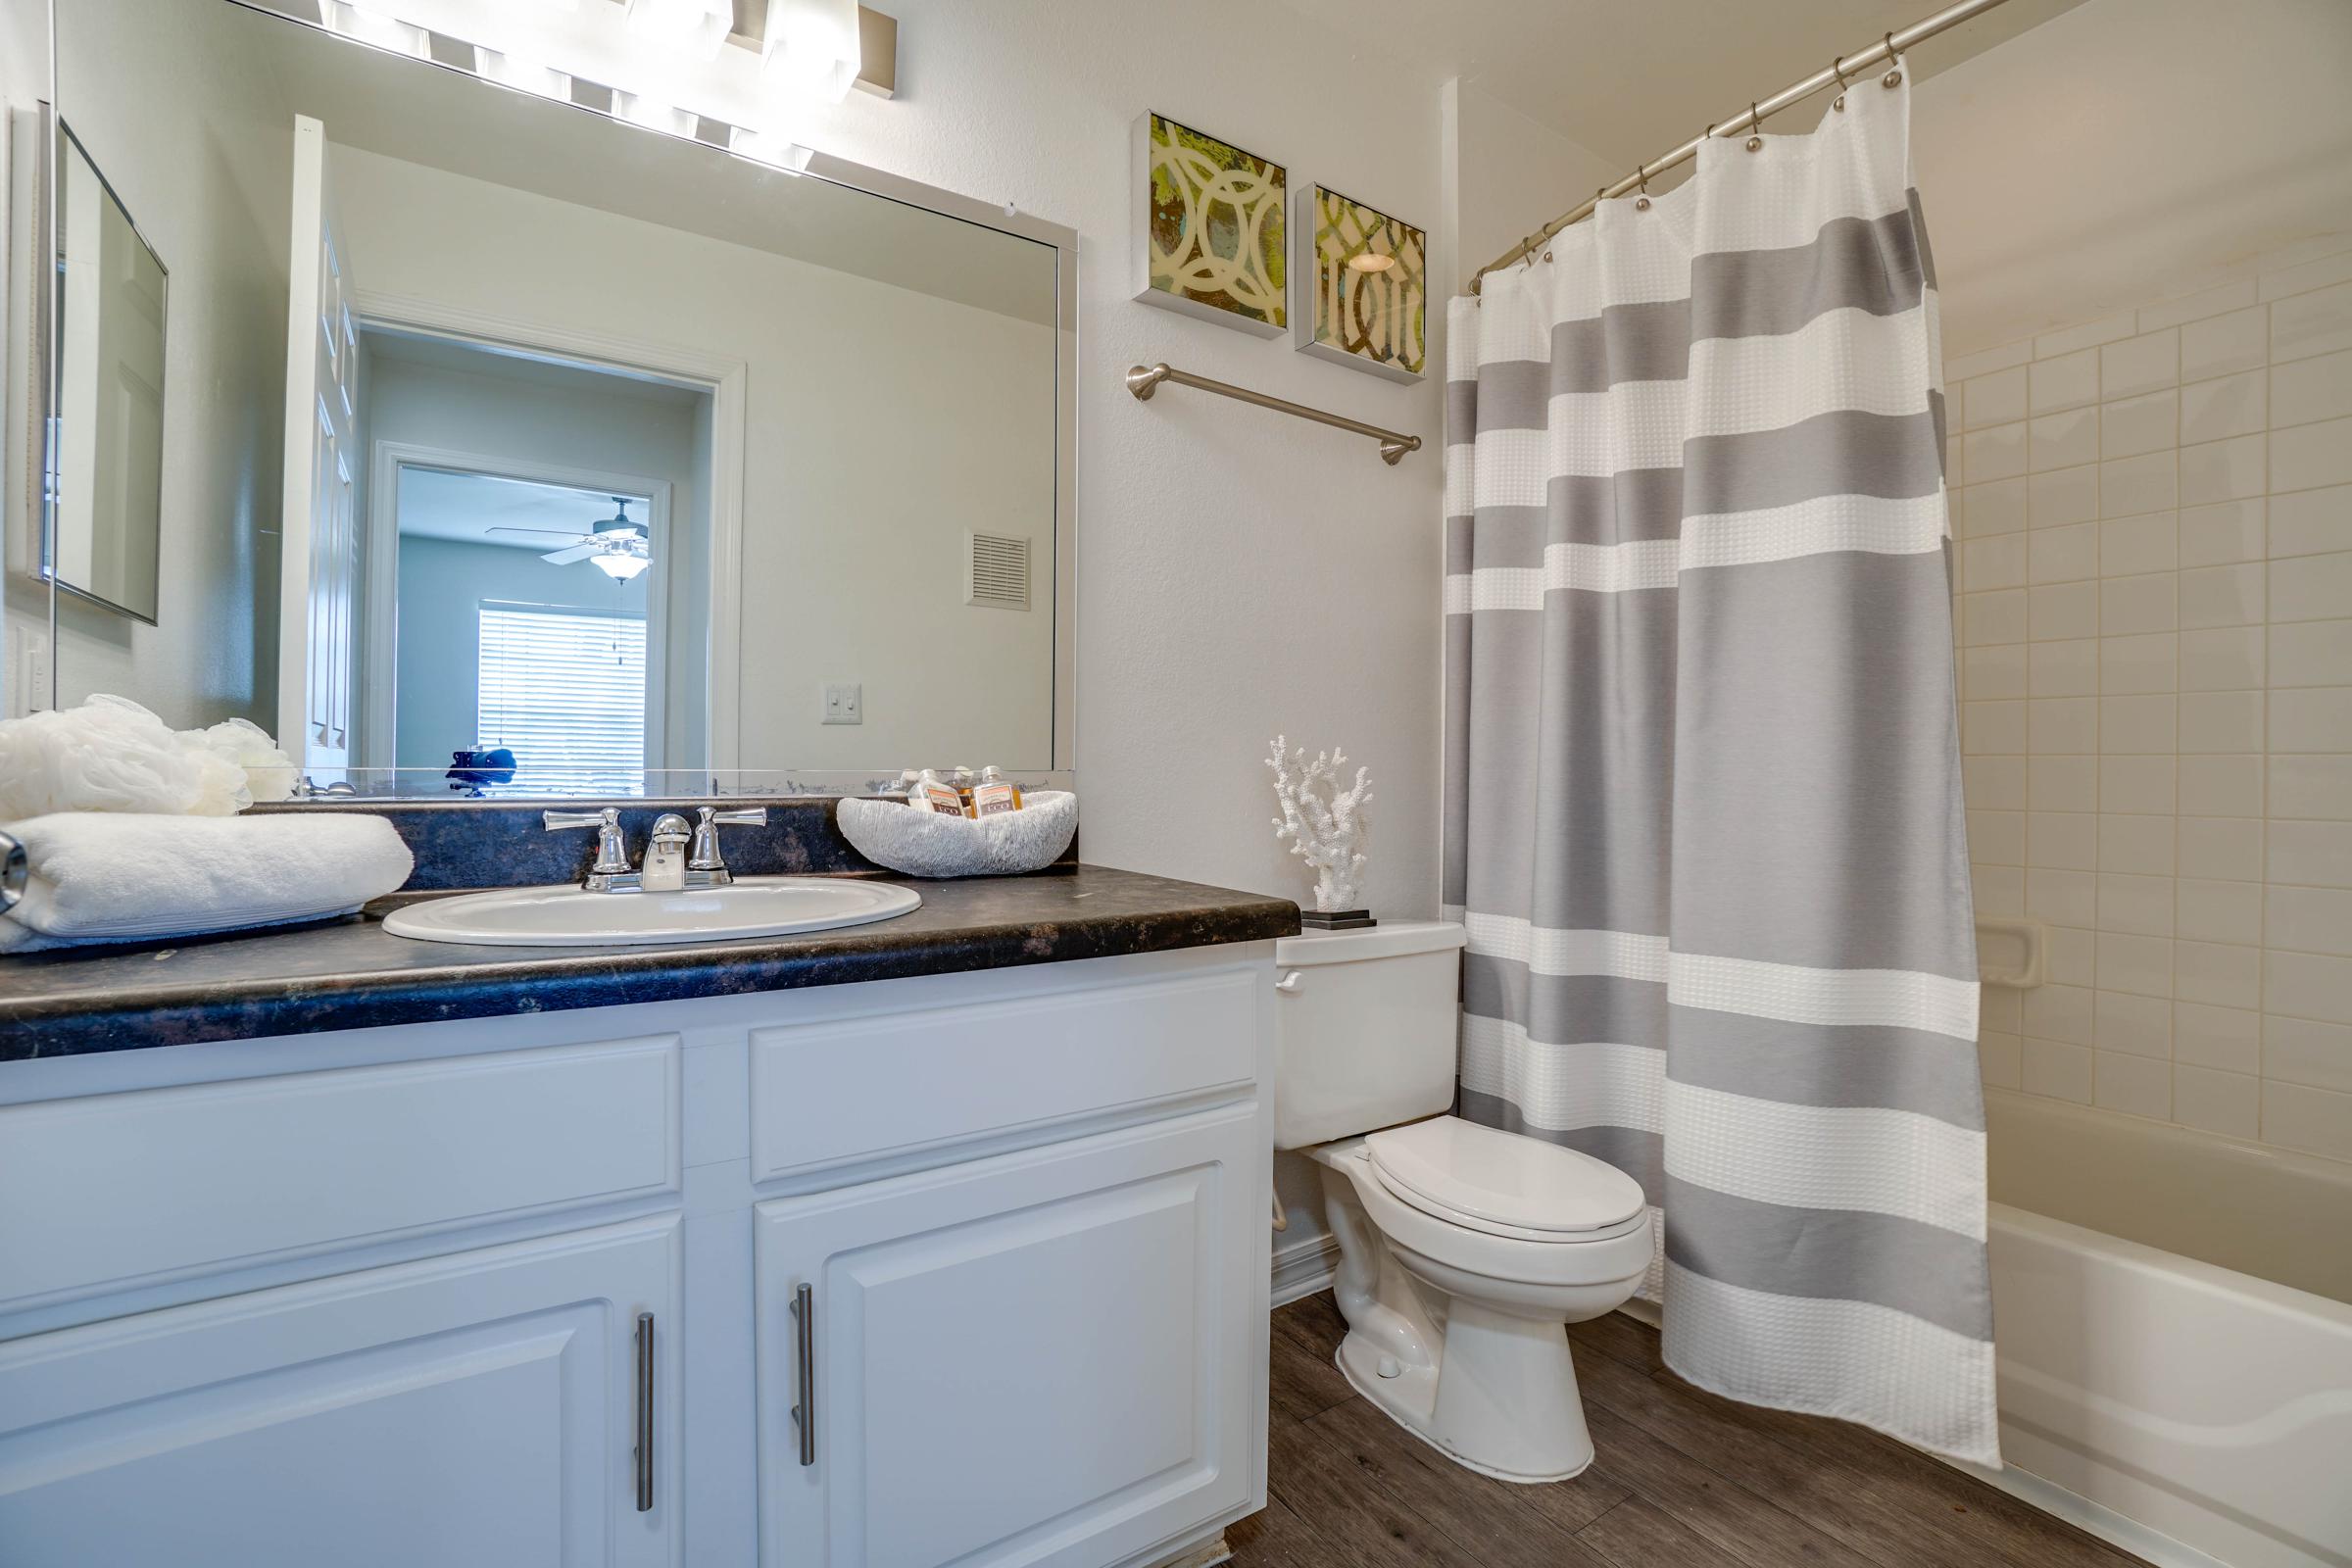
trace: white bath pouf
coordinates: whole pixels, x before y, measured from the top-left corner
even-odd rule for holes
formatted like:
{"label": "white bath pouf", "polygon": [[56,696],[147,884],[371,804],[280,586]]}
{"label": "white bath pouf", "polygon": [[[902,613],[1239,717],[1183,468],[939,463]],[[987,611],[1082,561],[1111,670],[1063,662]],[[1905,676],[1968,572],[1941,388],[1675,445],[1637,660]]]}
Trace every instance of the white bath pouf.
{"label": "white bath pouf", "polygon": [[894,801],[847,798],[838,802],[837,818],[845,838],[866,858],[890,869],[913,876],[932,878],[1017,874],[1038,870],[1059,858],[1074,838],[1078,817],[1076,795],[1061,791],[1027,791],[1023,809],[973,819],[921,810]]}

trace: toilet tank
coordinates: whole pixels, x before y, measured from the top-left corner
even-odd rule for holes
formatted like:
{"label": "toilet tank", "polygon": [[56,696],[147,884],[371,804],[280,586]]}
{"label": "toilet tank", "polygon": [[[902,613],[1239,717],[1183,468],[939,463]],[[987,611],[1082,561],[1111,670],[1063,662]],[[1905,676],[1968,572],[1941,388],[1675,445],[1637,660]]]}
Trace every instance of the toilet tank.
{"label": "toilet tank", "polygon": [[1368,928],[1313,933],[1277,940],[1275,1145],[1286,1150],[1328,1142],[1447,1110],[1454,1099],[1460,953],[1467,936],[1459,923],[1396,920]]}

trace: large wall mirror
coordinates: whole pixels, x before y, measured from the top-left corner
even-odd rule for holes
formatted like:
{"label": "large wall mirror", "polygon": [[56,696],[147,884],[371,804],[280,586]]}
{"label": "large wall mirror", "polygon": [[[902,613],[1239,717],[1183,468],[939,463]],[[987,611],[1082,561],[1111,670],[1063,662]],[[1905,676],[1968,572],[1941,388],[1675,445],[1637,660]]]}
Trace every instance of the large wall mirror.
{"label": "large wall mirror", "polygon": [[55,178],[55,304],[58,334],[54,377],[58,436],[45,564],[50,580],[62,590],[152,624],[158,612],[168,270],[69,126],[59,124],[53,151]]}
{"label": "large wall mirror", "polygon": [[[168,352],[155,266],[155,336],[137,361],[160,368],[152,462],[121,464],[113,488],[160,526],[145,603],[103,593],[142,622],[60,601],[58,701],[121,691],[185,727],[241,712],[271,731],[313,783],[414,796],[854,788],[910,765],[996,764],[1020,774],[1067,770],[1071,757],[1070,590],[1075,238],[1065,229],[814,154],[797,171],[730,153],[726,126],[628,123],[626,97],[573,82],[549,98],[491,80],[488,60],[430,36],[410,56],[341,33],[333,0],[304,21],[223,0],[73,0],[54,9],[58,114],[147,249],[172,264]],[[60,451],[74,451],[76,405],[66,400]],[[84,201],[68,167],[67,226]]]}

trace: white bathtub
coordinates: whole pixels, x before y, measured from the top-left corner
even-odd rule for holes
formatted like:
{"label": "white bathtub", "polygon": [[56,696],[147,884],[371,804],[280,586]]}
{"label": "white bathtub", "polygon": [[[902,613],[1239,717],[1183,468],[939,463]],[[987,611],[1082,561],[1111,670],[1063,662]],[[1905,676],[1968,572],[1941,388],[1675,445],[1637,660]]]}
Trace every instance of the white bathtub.
{"label": "white bathtub", "polygon": [[[2344,1568],[2352,1563],[2352,1167],[2008,1092],[1986,1091],[1991,1193],[1990,1232],[2002,1449],[2013,1474],[2002,1484],[2161,1562],[2197,1563],[2177,1542],[2233,1568]],[[2034,1476],[2095,1506],[2084,1508],[2030,1480]]]}

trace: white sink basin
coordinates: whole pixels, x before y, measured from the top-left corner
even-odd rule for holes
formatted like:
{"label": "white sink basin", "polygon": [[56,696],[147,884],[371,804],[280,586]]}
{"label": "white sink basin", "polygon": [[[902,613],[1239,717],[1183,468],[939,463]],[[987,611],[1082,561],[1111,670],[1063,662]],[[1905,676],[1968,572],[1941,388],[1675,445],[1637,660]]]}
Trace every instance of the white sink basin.
{"label": "white sink basin", "polygon": [[920,895],[905,887],[849,879],[746,876],[727,887],[668,893],[587,893],[576,887],[536,887],[470,894],[411,905],[385,917],[384,928],[390,934],[419,940],[493,946],[629,946],[763,937],[840,928],[894,918],[920,906]]}

